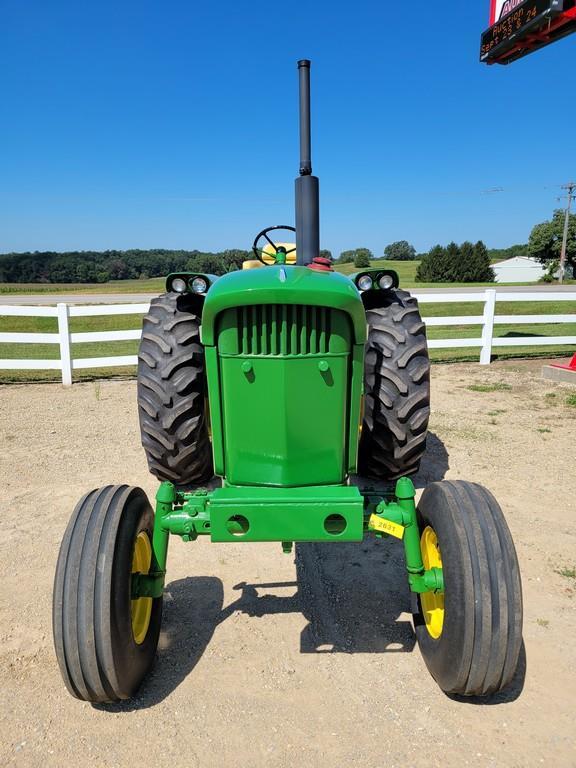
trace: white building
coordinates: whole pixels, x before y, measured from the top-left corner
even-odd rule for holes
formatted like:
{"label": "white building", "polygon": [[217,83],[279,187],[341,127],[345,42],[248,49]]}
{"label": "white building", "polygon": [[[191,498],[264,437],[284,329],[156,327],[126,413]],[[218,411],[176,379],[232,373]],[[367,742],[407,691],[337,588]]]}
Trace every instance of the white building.
{"label": "white building", "polygon": [[546,272],[546,268],[536,260],[525,256],[511,258],[491,265],[495,275],[495,281],[498,283],[510,283],[537,282]]}

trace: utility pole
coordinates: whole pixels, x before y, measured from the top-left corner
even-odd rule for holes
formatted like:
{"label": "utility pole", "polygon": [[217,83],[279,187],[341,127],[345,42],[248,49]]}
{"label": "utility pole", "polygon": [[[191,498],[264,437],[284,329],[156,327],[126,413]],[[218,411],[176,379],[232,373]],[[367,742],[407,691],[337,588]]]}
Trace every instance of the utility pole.
{"label": "utility pole", "polygon": [[569,224],[570,212],[572,200],[576,195],[576,182],[571,182],[562,186],[562,189],[567,189],[567,205],[565,214],[565,218],[559,268],[559,283],[562,284],[564,279],[568,232]]}

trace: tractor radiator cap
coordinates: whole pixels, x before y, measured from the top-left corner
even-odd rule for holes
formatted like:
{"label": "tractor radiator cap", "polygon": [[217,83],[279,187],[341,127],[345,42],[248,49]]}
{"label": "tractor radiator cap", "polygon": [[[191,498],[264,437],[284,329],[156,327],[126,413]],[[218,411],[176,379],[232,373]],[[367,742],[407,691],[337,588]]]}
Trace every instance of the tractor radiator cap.
{"label": "tractor radiator cap", "polygon": [[323,257],[317,256],[319,257],[314,257],[312,263],[308,264],[307,267],[316,271],[333,271],[333,270],[330,258]]}

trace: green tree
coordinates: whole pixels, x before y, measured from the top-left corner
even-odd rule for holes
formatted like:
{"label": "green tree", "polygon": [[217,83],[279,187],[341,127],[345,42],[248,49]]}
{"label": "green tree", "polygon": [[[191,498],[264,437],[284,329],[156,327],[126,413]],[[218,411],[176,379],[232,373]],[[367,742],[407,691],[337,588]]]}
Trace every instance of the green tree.
{"label": "green tree", "polygon": [[461,263],[461,248],[453,241],[448,244],[446,248],[446,262],[442,279],[445,282],[457,282]]}
{"label": "green tree", "polygon": [[326,249],[320,249],[319,254],[320,257],[327,258],[331,260],[332,260],[332,254],[330,250]]}
{"label": "green tree", "polygon": [[471,263],[467,266],[463,264],[464,271],[463,282],[494,282],[495,278],[495,274],[490,264],[490,258],[488,250],[483,241],[477,241],[473,247],[472,254]]}
{"label": "green tree", "polygon": [[490,261],[487,249],[482,241],[478,241],[475,245],[467,241],[460,246],[453,242],[445,247],[438,245],[433,247],[427,255],[425,255],[417,269],[416,280],[420,282],[493,282],[494,274],[490,266]]}
{"label": "green tree", "polygon": [[[530,234],[528,248],[530,255],[538,259],[542,264],[550,266],[551,262],[560,260],[565,214],[563,210],[558,209],[554,211],[552,219],[541,223],[534,226]],[[566,254],[566,264],[568,274],[576,275],[576,214],[570,214],[569,221]]]}
{"label": "green tree", "polygon": [[435,245],[428,253],[423,255],[420,263],[417,268],[415,278],[417,282],[433,282],[437,281],[437,275],[443,270],[443,263],[446,258],[445,248],[440,245]]}
{"label": "green tree", "polygon": [[504,260],[515,257],[530,256],[529,251],[528,244],[517,244],[507,248],[499,249],[488,249],[488,255],[491,260]]}
{"label": "green tree", "polygon": [[[357,248],[355,249],[349,250],[341,252],[339,259],[340,263],[353,263],[357,266],[356,262],[357,258],[366,259],[370,262],[374,258],[373,254],[371,250],[367,248]],[[369,262],[367,266],[370,266]]]}
{"label": "green tree", "polygon": [[374,257],[373,253],[370,249],[366,248],[357,248],[355,251],[355,258],[358,257],[364,257],[368,259],[370,261],[374,259]]}
{"label": "green tree", "polygon": [[365,252],[366,249],[359,249],[356,253],[354,260],[354,266],[361,269],[370,267],[370,258]]}
{"label": "green tree", "polygon": [[399,260],[403,261],[414,260],[416,257],[416,250],[407,240],[401,240],[387,245],[384,250],[384,258],[390,260]]}
{"label": "green tree", "polygon": [[417,269],[416,276],[416,281],[427,282],[452,282],[456,262],[459,256],[459,251],[458,247],[455,243],[451,243],[446,247],[439,245],[434,246],[427,255],[422,260]]}

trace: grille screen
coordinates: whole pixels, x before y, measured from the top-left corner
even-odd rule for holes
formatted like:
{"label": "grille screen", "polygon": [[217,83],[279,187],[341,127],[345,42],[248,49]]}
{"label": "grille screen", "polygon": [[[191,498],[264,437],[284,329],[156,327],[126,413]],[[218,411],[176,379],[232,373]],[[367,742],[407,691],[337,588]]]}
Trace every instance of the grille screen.
{"label": "grille screen", "polygon": [[241,355],[267,355],[272,356],[326,354],[330,349],[332,311],[331,308],[302,305],[265,304],[239,307],[235,310],[237,314],[238,349]]}

